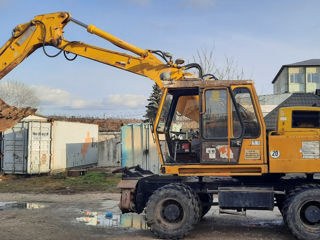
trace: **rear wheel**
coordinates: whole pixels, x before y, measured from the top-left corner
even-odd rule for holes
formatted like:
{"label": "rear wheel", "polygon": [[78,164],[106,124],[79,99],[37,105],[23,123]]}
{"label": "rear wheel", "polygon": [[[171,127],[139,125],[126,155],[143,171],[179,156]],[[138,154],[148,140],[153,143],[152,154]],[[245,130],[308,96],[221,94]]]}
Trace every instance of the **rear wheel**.
{"label": "rear wheel", "polygon": [[298,187],[290,192],[284,203],[283,211],[283,215],[286,223],[291,231],[298,239],[305,240],[319,240],[320,232],[320,185],[314,184],[309,184]]}
{"label": "rear wheel", "polygon": [[198,200],[191,188],[182,184],[169,184],[164,186],[153,193],[149,199],[146,208],[146,221],[151,230],[157,237],[166,239],[171,238],[183,238],[193,227],[198,221],[200,213],[199,204]]}

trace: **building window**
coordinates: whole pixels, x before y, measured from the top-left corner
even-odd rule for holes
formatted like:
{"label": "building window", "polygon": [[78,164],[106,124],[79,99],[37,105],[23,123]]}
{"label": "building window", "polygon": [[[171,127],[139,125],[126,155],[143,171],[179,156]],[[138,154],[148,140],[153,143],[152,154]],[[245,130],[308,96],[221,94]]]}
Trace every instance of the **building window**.
{"label": "building window", "polygon": [[305,92],[306,90],[306,68],[304,67],[291,67],[288,69],[289,83],[289,92]]}
{"label": "building window", "polygon": [[303,85],[304,81],[304,74],[302,73],[294,73],[290,74],[290,83],[302,83]]}
{"label": "building window", "polygon": [[308,73],[307,75],[307,79],[308,83],[320,83],[320,73]]}

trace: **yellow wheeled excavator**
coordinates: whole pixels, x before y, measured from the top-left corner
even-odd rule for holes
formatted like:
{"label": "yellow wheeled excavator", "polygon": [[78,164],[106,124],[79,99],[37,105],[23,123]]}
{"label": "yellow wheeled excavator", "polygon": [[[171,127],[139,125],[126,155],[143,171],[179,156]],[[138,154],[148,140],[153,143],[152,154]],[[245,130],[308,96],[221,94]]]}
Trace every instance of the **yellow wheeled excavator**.
{"label": "yellow wheeled excavator", "polygon": [[[295,237],[304,240],[320,240],[320,181],[314,176],[320,172],[320,107],[296,107],[280,108],[276,131],[267,132],[257,95],[252,81],[217,80],[212,74],[203,74],[200,64],[186,64],[180,59],[173,61],[171,54],[158,50],[143,50],[91,25],[87,25],[72,18],[69,13],[61,12],[36,16],[32,21],[17,26],[8,42],[0,50],[0,79],[38,48],[42,48],[45,54],[47,45],[54,46],[70,60],[67,53],[71,53],[150,78],[159,85],[163,92],[162,98],[153,129],[161,163],[161,174],[156,175],[138,166],[132,169],[122,169],[123,176],[119,186],[121,190],[121,200],[119,206],[123,212],[145,213],[147,223],[153,233],[160,238],[182,238],[192,230],[213,204],[213,196],[217,196],[216,203],[222,212],[253,210],[273,210],[276,205],[283,215],[284,221]],[[88,32],[103,38],[121,48],[130,51],[132,55],[109,50],[77,41],[67,41],[63,36],[63,29],[68,22],[73,22],[87,29]],[[198,77],[186,71],[191,68],[196,68],[199,72]]]}

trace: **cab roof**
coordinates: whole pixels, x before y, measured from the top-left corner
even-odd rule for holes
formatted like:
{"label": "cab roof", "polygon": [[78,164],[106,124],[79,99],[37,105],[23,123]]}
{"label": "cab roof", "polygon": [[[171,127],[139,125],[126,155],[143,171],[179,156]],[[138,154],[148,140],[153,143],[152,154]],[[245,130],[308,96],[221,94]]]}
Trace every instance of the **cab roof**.
{"label": "cab roof", "polygon": [[212,80],[192,79],[187,79],[189,80],[169,81],[163,81],[163,84],[164,88],[193,88],[198,87],[202,88],[217,87],[228,87],[234,85],[253,85],[255,81],[249,80]]}

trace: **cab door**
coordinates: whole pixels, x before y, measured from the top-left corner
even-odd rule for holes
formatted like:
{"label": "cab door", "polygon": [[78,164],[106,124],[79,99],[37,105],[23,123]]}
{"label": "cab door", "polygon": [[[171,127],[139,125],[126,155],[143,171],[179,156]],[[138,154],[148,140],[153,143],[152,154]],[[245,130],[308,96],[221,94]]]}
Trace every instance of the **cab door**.
{"label": "cab door", "polygon": [[242,120],[240,119],[238,110],[235,106],[235,101],[232,94],[230,92],[229,88],[211,88],[209,89],[203,89],[201,99],[201,103],[202,111],[200,112],[201,140],[201,158],[200,162],[203,164],[238,164],[242,142],[242,137],[244,133]]}

